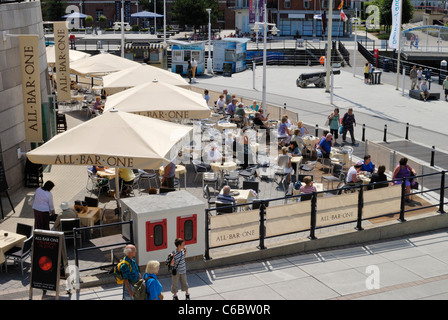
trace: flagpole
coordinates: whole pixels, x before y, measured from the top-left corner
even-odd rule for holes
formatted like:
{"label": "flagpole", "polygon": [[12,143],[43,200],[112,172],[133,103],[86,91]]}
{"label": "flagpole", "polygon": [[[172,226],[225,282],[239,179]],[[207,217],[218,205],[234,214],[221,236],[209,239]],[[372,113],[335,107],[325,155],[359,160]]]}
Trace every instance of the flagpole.
{"label": "flagpole", "polygon": [[355,31],[354,46],[353,59],[354,57],[353,72],[353,77],[355,77],[356,71],[356,59],[357,41],[357,9],[355,6],[355,21],[354,19],[355,25]]}
{"label": "flagpole", "polygon": [[401,38],[402,18],[402,0],[399,0],[399,15],[398,20],[399,18],[398,33],[398,46],[397,53],[398,51],[397,64],[396,83],[396,90],[399,90],[399,72],[400,68],[401,48]]}

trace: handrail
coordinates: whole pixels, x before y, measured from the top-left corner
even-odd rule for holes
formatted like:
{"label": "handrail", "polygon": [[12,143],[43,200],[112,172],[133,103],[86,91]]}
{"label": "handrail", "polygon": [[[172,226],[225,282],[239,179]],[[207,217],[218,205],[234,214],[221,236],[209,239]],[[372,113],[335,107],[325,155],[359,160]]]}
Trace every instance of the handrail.
{"label": "handrail", "polygon": [[[448,202],[445,202],[445,176],[448,171],[438,172],[396,179],[388,180],[386,182],[390,184],[397,182],[401,182],[400,210],[395,212],[390,212],[367,218],[370,219],[377,218],[394,214],[399,214],[399,222],[406,222],[405,213],[434,207],[438,207],[437,212],[441,214],[446,213],[444,207]],[[206,247],[204,256],[206,260],[210,259],[210,250],[211,248],[209,238],[210,226],[210,217],[211,213],[219,209],[244,207],[258,203],[260,204],[260,213],[259,228],[260,232],[258,249],[262,250],[266,248],[264,244],[265,239],[309,230],[310,233],[308,238],[311,240],[317,239],[315,235],[315,230],[323,228],[327,228],[350,223],[356,222],[356,230],[363,231],[362,223],[366,218],[362,217],[364,202],[364,188],[384,183],[384,181],[351,186],[346,186],[343,188],[358,190],[358,213],[356,219],[357,220],[337,223],[320,227],[316,225],[318,194],[336,192],[340,189],[334,189],[317,192],[313,192],[310,204],[310,224],[308,228],[268,237],[265,235],[266,209],[265,203],[275,201],[300,198],[303,194],[267,199],[257,199],[248,203],[225,206],[217,208],[209,208],[205,209],[205,243]],[[407,194],[405,191],[405,181],[414,179],[423,178],[430,176],[441,176],[441,183],[439,188],[425,190]],[[413,194],[423,194],[437,190],[440,191],[439,203],[417,208],[405,209],[405,198]],[[236,243],[226,245],[214,246],[216,248],[228,246],[236,244]],[[237,243],[253,242],[253,240],[245,240]]]}

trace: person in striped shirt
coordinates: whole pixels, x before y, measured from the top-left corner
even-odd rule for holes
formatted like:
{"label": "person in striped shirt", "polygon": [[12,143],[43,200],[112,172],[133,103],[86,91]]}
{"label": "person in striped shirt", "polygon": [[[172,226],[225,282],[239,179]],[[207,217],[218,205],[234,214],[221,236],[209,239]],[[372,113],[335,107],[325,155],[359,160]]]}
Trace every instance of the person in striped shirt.
{"label": "person in striped shirt", "polygon": [[173,300],[178,300],[177,291],[178,293],[178,285],[179,279],[181,284],[181,291],[185,291],[186,300],[190,300],[190,296],[188,292],[188,286],[186,272],[186,264],[185,259],[187,250],[185,247],[185,241],[181,238],[177,238],[174,243],[177,249],[172,253],[174,257],[171,262],[171,266],[177,270],[176,274],[171,276],[172,282],[171,292],[173,293]]}

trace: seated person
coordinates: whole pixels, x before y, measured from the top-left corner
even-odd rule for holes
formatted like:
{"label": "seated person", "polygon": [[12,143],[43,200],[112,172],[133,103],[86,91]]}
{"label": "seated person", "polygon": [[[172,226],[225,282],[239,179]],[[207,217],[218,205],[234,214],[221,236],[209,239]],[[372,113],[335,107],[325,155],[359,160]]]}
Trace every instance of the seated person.
{"label": "seated person", "polygon": [[294,172],[291,162],[291,157],[288,153],[288,147],[284,147],[280,150],[282,150],[282,154],[278,156],[277,164],[278,166],[277,168],[281,171],[279,172],[286,174],[286,181],[288,185],[290,182],[290,177]]}
{"label": "seated person", "polygon": [[120,184],[122,184],[122,194],[125,195],[130,195],[128,194],[132,191],[132,187],[135,177],[135,175],[132,169],[126,168],[119,168],[119,172]]}
{"label": "seated person", "polygon": [[423,80],[423,82],[420,87],[420,93],[421,97],[425,100],[423,101],[427,101],[427,100],[429,96],[429,91],[428,87],[425,80],[424,82]]}
{"label": "seated person", "polygon": [[282,117],[281,124],[277,127],[279,141],[281,138],[281,141],[279,142],[280,146],[284,146],[289,144],[291,137],[291,135],[288,128],[287,121],[288,120],[286,116]]}
{"label": "seated person", "polygon": [[386,169],[384,165],[380,165],[378,168],[377,172],[372,175],[370,183],[379,183],[371,186],[369,187],[372,188],[376,188],[374,189],[386,187],[390,184],[386,181],[388,180],[386,174],[385,176],[385,171]]}
{"label": "seated person", "polygon": [[349,169],[347,174],[346,183],[349,185],[357,185],[362,184],[362,180],[358,178],[358,175],[362,166],[363,162],[361,161],[359,161]]}
{"label": "seated person", "polygon": [[253,124],[258,126],[262,129],[270,129],[268,125],[267,127],[261,119],[261,114],[258,112],[256,112],[253,120]]}
{"label": "seated person", "polygon": [[236,110],[237,106],[237,99],[235,98],[233,98],[231,103],[227,105],[226,113],[232,116],[233,116]]}
{"label": "seated person", "polygon": [[240,102],[235,110],[234,115],[237,115],[241,117],[245,117],[245,114],[244,105],[241,103]]}
{"label": "seated person", "polygon": [[288,152],[291,156],[301,156],[302,154],[301,150],[300,149],[295,141],[291,141],[289,145]]}
{"label": "seated person", "polygon": [[260,120],[263,121],[267,121],[269,117],[270,114],[268,113],[265,117],[264,112],[262,108],[259,109],[260,116]]}
{"label": "seated person", "polygon": [[102,102],[100,97],[96,97],[96,101],[93,106],[93,110],[96,111],[98,111],[102,113],[104,110],[104,106]]}
{"label": "seated person", "polygon": [[299,121],[297,124],[298,129],[300,129],[300,134],[298,134],[302,137],[307,134],[309,134],[309,132],[305,126],[303,125],[303,121]]}
{"label": "seated person", "polygon": [[176,165],[173,161],[169,163],[168,164],[164,169],[164,172],[162,180],[162,186],[166,188],[174,188],[174,183],[175,175]]}
{"label": "seated person", "polygon": [[303,178],[303,182],[305,183],[305,186],[301,186],[300,189],[300,193],[303,194],[317,192],[316,188],[313,184],[312,178],[309,176],[307,176]]}
{"label": "seated person", "polygon": [[371,161],[371,156],[369,155],[365,155],[364,158],[363,164],[360,171],[369,172],[372,174],[373,174],[375,170],[375,166]]}
{"label": "seated person", "polygon": [[226,106],[225,99],[224,101],[224,96],[222,93],[219,97],[219,98],[215,103],[215,111],[218,112],[224,112],[224,110]]}
{"label": "seated person", "polygon": [[223,157],[222,153],[218,150],[216,144],[214,143],[212,143],[209,151],[206,155],[205,160],[209,163],[214,162],[218,162],[222,161]]}
{"label": "seated person", "polygon": [[57,217],[54,223],[54,229],[57,231],[61,231],[61,227],[60,222],[61,219],[69,219],[76,218],[78,217],[78,213],[72,208],[70,208],[68,203],[66,202],[62,202],[60,206],[60,207],[62,210],[62,211]]}
{"label": "seated person", "polygon": [[291,142],[295,142],[300,150],[302,150],[306,147],[305,146],[302,136],[300,134],[300,129],[295,129],[291,138]]}
{"label": "seated person", "polygon": [[252,105],[250,107],[252,110],[257,111],[259,110],[259,106],[256,101],[257,100],[254,100]]}
{"label": "seated person", "polygon": [[316,147],[316,149],[318,156],[322,156],[324,158],[329,158],[330,156],[332,144],[332,135],[331,133],[327,133],[325,137],[324,136]]}
{"label": "seated person", "polygon": [[217,197],[217,201],[227,204],[236,205],[236,201],[233,196],[230,195],[231,190],[230,186],[226,185],[223,187],[223,191]]}

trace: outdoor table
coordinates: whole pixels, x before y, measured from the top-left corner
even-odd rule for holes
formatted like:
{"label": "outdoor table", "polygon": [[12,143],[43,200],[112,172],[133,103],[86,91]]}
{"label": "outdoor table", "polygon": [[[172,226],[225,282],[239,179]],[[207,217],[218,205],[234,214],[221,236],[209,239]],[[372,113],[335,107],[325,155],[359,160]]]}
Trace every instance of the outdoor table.
{"label": "outdoor table", "polygon": [[115,178],[115,173],[116,175],[115,168],[108,168],[104,170],[100,170],[96,172],[97,176],[98,176],[102,178],[106,178],[111,180]]}
{"label": "outdoor table", "polygon": [[296,174],[296,181],[298,181],[298,174],[299,170],[298,170],[302,162],[303,158],[303,156],[294,156],[292,157],[291,158],[291,164],[295,163],[296,165],[295,176]]}
{"label": "outdoor table", "polygon": [[309,151],[313,151],[314,150],[316,145],[319,143],[320,139],[319,137],[311,136],[304,136],[303,139],[305,146]]}
{"label": "outdoor table", "polygon": [[[317,187],[316,188],[316,192],[322,192],[317,194],[318,197],[323,197],[324,193],[321,191],[324,191],[324,184],[322,183],[313,182],[313,186]],[[300,190],[296,190],[294,187],[293,191],[293,195],[298,195],[300,194]],[[301,185],[303,186],[307,185],[303,182],[301,182]]]}
{"label": "outdoor table", "polygon": [[[4,230],[0,230],[0,264],[3,264],[6,260],[5,253],[9,250],[15,247],[21,247],[22,243],[26,240],[26,236],[12,232],[11,232]],[[5,233],[8,233],[8,236],[4,236]]]}
{"label": "outdoor table", "polygon": [[[252,190],[248,189],[247,190],[241,189],[231,189],[231,195],[233,191],[234,192],[238,192],[240,194],[233,196],[234,200],[235,198],[236,204],[244,204],[248,202],[250,198],[255,198],[256,196],[253,192]],[[220,194],[223,194],[223,189],[221,189]],[[242,209],[243,209],[243,207],[239,207]],[[247,208],[246,206],[245,209]]]}
{"label": "outdoor table", "polygon": [[225,122],[223,123],[218,123],[217,125],[218,129],[222,131],[228,129],[235,129],[237,128],[237,124],[235,123],[231,123]]}
{"label": "outdoor table", "polygon": [[[184,187],[186,190],[186,167],[182,165],[176,165],[175,173],[175,177],[178,179],[180,179],[180,178],[181,173],[184,177]],[[164,174],[164,168],[162,165],[159,169],[159,174],[162,178]],[[179,184],[179,191],[180,189],[180,182]]]}
{"label": "outdoor table", "polygon": [[86,227],[90,227],[94,226],[96,222],[98,222],[101,218],[102,213],[102,209],[98,207],[88,207],[88,208],[87,212],[82,213],[78,213],[78,218],[80,218],[80,222],[81,226]]}
{"label": "outdoor table", "polygon": [[362,180],[363,184],[369,184],[371,180],[372,179],[368,177],[363,174],[358,174],[358,179]]}
{"label": "outdoor table", "polygon": [[350,163],[350,155],[347,153],[343,153],[341,152],[337,149],[332,148],[330,155],[330,160],[331,158],[332,162],[340,163],[340,162],[344,163],[346,168],[348,168]]}

